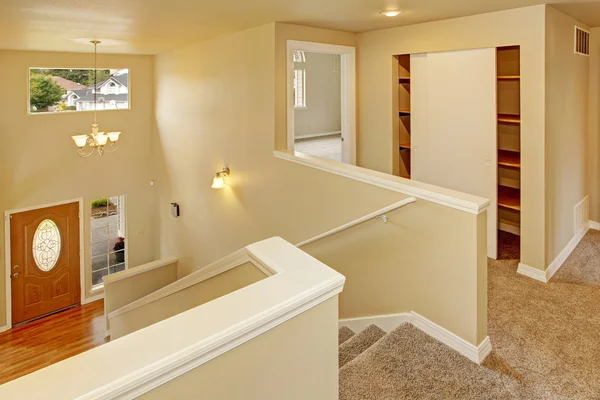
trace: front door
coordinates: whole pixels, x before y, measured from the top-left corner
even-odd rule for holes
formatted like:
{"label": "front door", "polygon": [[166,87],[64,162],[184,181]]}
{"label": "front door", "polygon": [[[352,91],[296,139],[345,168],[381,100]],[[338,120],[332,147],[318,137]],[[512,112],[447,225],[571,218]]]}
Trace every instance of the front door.
{"label": "front door", "polygon": [[28,211],[11,215],[10,223],[11,257],[12,318],[13,325],[43,316],[80,303],[79,203],[70,203],[62,205]]}

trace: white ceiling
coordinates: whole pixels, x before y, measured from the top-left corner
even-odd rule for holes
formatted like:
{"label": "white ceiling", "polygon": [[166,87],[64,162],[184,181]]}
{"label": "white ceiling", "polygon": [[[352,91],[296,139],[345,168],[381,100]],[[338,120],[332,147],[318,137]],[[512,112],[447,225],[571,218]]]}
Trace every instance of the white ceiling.
{"label": "white ceiling", "polygon": [[[218,0],[0,0],[0,49],[68,51],[91,51],[91,45],[77,43],[72,40],[96,38],[113,40],[113,44],[105,44],[101,51],[115,53],[155,54],[197,40],[276,21],[355,32],[360,32],[483,13],[545,3],[545,0],[230,0],[226,1]],[[556,7],[592,26],[600,26],[600,1],[576,0],[561,0],[561,4]],[[406,13],[395,18],[389,18],[378,15],[382,9],[404,9]]]}

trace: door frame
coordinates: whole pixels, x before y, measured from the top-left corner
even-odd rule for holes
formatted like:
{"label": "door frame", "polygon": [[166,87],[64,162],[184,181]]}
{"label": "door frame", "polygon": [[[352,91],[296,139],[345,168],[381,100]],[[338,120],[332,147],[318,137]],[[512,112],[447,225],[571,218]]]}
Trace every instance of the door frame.
{"label": "door frame", "polygon": [[293,152],[295,147],[294,122],[294,70],[293,51],[298,50],[308,52],[334,54],[340,55],[341,91],[341,124],[343,141],[342,148],[342,161],[352,165],[356,165],[356,47],[311,42],[288,40],[287,45],[286,71],[287,89],[286,99],[287,109],[287,149]]}
{"label": "door frame", "polygon": [[80,303],[85,304],[85,272],[84,237],[84,220],[83,197],[73,199],[17,209],[5,211],[4,215],[5,237],[5,259],[6,311],[6,326],[2,327],[0,331],[7,330],[12,328],[12,292],[11,277],[12,273],[11,252],[10,215],[46,208],[56,206],[74,203],[78,203],[79,207],[79,227],[80,277]]}

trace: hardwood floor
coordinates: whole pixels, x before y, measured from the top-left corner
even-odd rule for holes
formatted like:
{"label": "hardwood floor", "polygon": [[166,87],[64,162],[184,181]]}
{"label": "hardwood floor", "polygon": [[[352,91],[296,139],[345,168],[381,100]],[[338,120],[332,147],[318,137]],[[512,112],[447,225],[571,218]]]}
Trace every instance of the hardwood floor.
{"label": "hardwood floor", "polygon": [[109,341],[105,338],[104,311],[103,299],[95,302],[73,308],[23,325],[0,334],[0,384],[2,384],[45,367],[104,344]]}

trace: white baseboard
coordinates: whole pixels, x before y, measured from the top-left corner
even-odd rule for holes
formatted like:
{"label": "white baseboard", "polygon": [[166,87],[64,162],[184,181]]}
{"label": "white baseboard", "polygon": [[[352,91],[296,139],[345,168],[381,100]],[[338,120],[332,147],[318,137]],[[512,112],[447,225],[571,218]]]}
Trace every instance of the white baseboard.
{"label": "white baseboard", "polygon": [[100,300],[104,298],[104,292],[101,293],[94,296],[88,297],[83,300],[81,304],[84,305],[84,304],[88,304],[95,301]]}
{"label": "white baseboard", "polygon": [[597,230],[600,230],[600,222],[592,221],[588,221],[589,230],[590,229]]}
{"label": "white baseboard", "polygon": [[[595,222],[590,221],[583,227],[579,230],[566,246],[552,262],[545,271],[532,267],[522,263],[519,264],[517,272],[523,275],[539,281],[545,283],[549,282],[553,275],[557,272],[585,235],[589,229],[596,229],[592,226],[597,226]],[[598,225],[599,229],[600,225]]]}
{"label": "white baseboard", "polygon": [[333,131],[331,132],[325,132],[310,134],[303,135],[299,135],[295,137],[295,140],[307,139],[312,138],[322,137],[336,135],[341,135],[342,131]]}
{"label": "white baseboard", "polygon": [[10,329],[11,329],[11,327],[7,325],[5,326],[0,327],[0,333],[7,331]]}
{"label": "white baseboard", "polygon": [[478,364],[482,363],[492,350],[491,343],[488,336],[477,346],[473,345],[462,338],[415,312],[407,312],[398,314],[377,316],[342,320],[339,321],[339,326],[346,326],[357,333],[363,330],[370,325],[373,324],[379,327],[386,332],[390,332],[403,323],[410,323],[418,329],[451,348],[472,361]]}
{"label": "white baseboard", "polygon": [[546,280],[549,281],[551,278],[558,270],[560,268],[582,239],[590,228],[589,229],[589,223],[579,229],[579,230],[563,250],[559,254],[556,258],[548,267],[545,272],[546,276]]}
{"label": "white baseboard", "polygon": [[547,279],[545,271],[538,269],[522,263],[519,263],[517,271],[520,274],[536,280],[547,284]]}
{"label": "white baseboard", "polygon": [[403,313],[370,317],[357,318],[341,320],[339,322],[339,327],[345,326],[347,327],[356,333],[360,332],[373,324],[379,327],[387,333],[391,332],[403,323],[411,322],[411,313],[407,312],[408,313]]}

